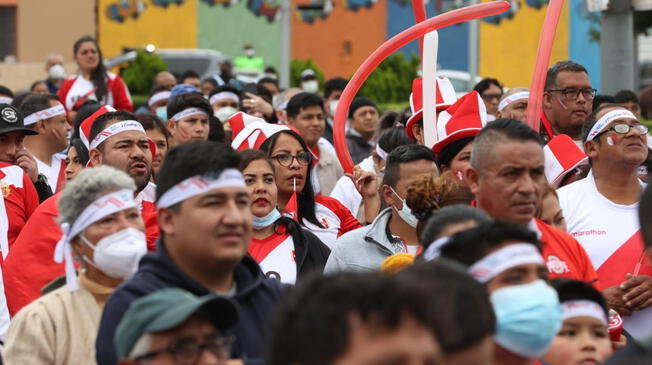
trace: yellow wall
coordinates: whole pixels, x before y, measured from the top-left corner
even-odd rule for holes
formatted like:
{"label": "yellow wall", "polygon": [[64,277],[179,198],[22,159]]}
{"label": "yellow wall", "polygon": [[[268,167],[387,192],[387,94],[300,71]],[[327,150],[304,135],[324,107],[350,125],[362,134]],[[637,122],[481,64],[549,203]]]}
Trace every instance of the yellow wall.
{"label": "yellow wall", "polygon": [[[529,87],[536,57],[540,32],[545,16],[547,8],[545,6],[538,10],[526,5],[524,1],[519,1],[522,5],[512,19],[505,18],[497,25],[481,21],[479,40],[480,45],[479,60],[479,74],[485,77],[492,77],[496,78],[508,87],[524,86]],[[569,25],[569,10],[567,1],[564,6],[558,25],[554,44],[550,60],[550,65],[561,60],[568,59]]]}
{"label": "yellow wall", "polygon": [[153,5],[154,1],[143,1],[146,7],[136,20],[128,17],[121,23],[111,19],[107,14],[107,8],[111,5],[121,2],[117,0],[98,0],[98,36],[101,47],[106,58],[122,54],[122,46],[131,47],[143,47],[150,43],[159,48],[197,48],[197,0],[184,1],[182,5],[171,4],[166,8]]}

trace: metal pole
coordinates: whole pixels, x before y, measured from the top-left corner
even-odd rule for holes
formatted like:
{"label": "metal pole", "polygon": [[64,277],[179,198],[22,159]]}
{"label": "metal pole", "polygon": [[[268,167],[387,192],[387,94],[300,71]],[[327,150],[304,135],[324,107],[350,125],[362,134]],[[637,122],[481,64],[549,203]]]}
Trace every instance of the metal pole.
{"label": "metal pole", "polygon": [[[479,25],[478,20],[473,20],[469,22],[468,54],[468,71],[469,73],[468,90],[472,90],[476,83],[476,79],[478,74],[478,69]],[[471,0],[469,5],[474,5],[478,3],[478,0]]]}
{"label": "metal pole", "polygon": [[281,88],[290,88],[290,73],[291,51],[291,0],[281,0],[281,34],[280,67],[280,84]]}
{"label": "metal pole", "polygon": [[602,88],[601,93],[612,94],[620,90],[625,89],[636,91],[635,80],[635,58],[636,58],[634,42],[633,10],[631,4],[631,0],[621,0],[617,1],[611,1],[607,11],[602,12],[601,23],[601,35],[600,39],[601,51],[601,82]]}

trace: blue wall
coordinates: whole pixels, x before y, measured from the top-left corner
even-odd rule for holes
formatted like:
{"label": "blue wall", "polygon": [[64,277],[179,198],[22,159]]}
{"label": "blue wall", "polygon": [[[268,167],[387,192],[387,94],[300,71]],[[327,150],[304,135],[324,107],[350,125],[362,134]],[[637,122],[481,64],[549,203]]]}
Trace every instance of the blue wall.
{"label": "blue wall", "polygon": [[[458,25],[448,27],[439,31],[438,67],[444,69],[450,69],[468,71],[468,33],[469,27],[467,23]],[[387,13],[387,27],[388,39],[415,24],[411,1],[408,1],[406,5],[400,5],[398,1],[405,1],[407,0],[388,0]],[[418,41],[414,41],[399,50],[409,57],[413,54],[419,55]],[[426,6],[428,18],[436,15],[434,8],[435,1],[431,0]]]}
{"label": "blue wall", "polygon": [[592,21],[588,18],[592,15],[587,13],[583,0],[571,0],[569,5],[571,6],[570,17],[570,30],[569,53],[571,60],[581,64],[587,68],[591,80],[592,86],[600,92],[600,48],[599,41],[590,42],[589,30],[592,28],[600,31],[599,14],[592,16],[598,21]]}

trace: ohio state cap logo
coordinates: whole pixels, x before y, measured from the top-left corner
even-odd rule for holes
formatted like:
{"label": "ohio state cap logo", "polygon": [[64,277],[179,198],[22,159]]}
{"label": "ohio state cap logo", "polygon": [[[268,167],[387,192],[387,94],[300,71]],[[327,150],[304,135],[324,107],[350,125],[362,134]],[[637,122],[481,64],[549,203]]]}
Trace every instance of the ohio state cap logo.
{"label": "ohio state cap logo", "polygon": [[18,116],[16,112],[13,108],[9,107],[5,107],[0,112],[0,116],[4,122],[9,123],[14,123],[18,121]]}

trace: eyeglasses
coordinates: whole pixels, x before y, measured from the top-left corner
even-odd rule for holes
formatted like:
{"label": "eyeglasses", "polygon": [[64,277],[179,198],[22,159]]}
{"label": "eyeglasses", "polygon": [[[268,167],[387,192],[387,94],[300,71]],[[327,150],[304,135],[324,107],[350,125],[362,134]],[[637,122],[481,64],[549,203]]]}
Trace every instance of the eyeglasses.
{"label": "eyeglasses", "polygon": [[630,125],[622,123],[618,123],[607,129],[601,132],[593,138],[596,139],[600,136],[610,131],[613,131],[619,134],[627,134],[632,129],[638,131],[640,136],[646,135],[650,129],[646,125],[640,124]]}
{"label": "eyeglasses", "polygon": [[494,100],[499,101],[502,96],[502,94],[482,94],[481,96],[484,101],[489,101]]}
{"label": "eyeglasses", "polygon": [[169,353],[176,364],[187,365],[193,365],[197,363],[200,358],[203,351],[208,350],[217,358],[221,360],[226,360],[230,355],[231,345],[235,342],[235,338],[232,336],[225,337],[216,334],[207,336],[205,342],[201,344],[196,342],[194,338],[183,338],[176,341],[163,349],[152,351],[142,355],[138,356],[134,359],[137,363],[142,365],[149,364],[157,356],[163,353]]}
{"label": "eyeglasses", "polygon": [[312,160],[312,155],[308,152],[304,152],[296,155],[292,155],[288,153],[281,153],[271,157],[274,159],[282,166],[287,167],[291,165],[295,158],[299,164],[305,166],[309,164]]}
{"label": "eyeglasses", "polygon": [[564,89],[555,89],[547,90],[547,92],[560,92],[566,100],[575,100],[579,97],[580,91],[585,99],[593,99],[597,91],[596,89],[590,88],[576,89],[578,88],[566,88]]}

